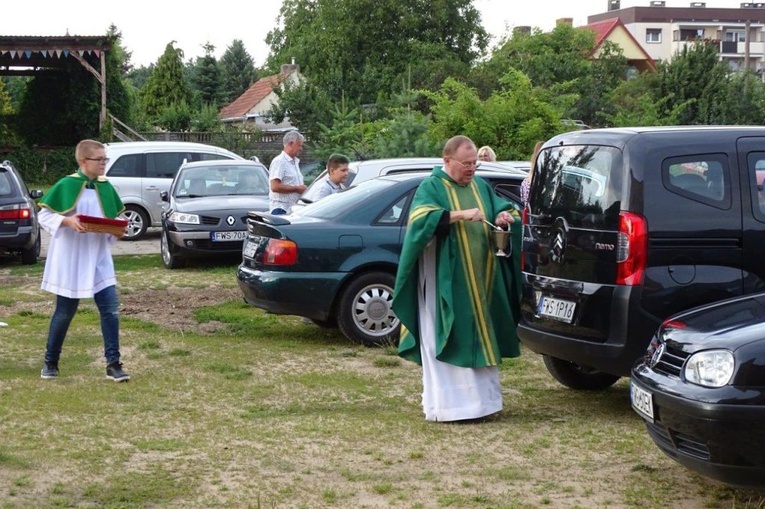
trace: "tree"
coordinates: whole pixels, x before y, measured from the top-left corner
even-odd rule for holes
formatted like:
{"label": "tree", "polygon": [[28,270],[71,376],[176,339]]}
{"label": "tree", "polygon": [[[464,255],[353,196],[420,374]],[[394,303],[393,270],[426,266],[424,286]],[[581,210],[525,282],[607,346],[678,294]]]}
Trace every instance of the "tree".
{"label": "tree", "polygon": [[220,91],[222,104],[228,104],[232,102],[248,89],[257,79],[257,74],[255,70],[252,58],[246,50],[242,41],[236,38],[228,48],[227,48],[220,61],[220,77],[221,87]]}
{"label": "tree", "polygon": [[14,111],[11,102],[11,98],[5,88],[4,81],[0,79],[0,144],[6,143],[10,141],[11,131],[9,124],[11,120],[11,117]]}
{"label": "tree", "polygon": [[[489,38],[480,23],[480,13],[472,6],[472,0],[413,0],[406,2],[395,0],[284,0],[278,20],[279,26],[269,33],[266,40],[270,47],[268,68],[275,69],[294,58],[306,75],[336,102],[344,95],[356,104],[376,103],[379,94],[398,88],[399,81],[411,73],[425,83],[432,80],[431,75],[437,64],[447,62],[451,68],[464,72],[485,50]],[[441,83],[443,76],[434,82]]]}
{"label": "tree", "polygon": [[220,94],[221,82],[220,69],[217,61],[214,56],[215,46],[208,42],[203,47],[205,55],[197,58],[187,66],[190,72],[190,76],[194,91],[195,99],[198,99],[199,106],[210,105],[217,107],[220,106]]}
{"label": "tree", "polygon": [[174,105],[179,106],[182,102],[189,106],[192,97],[184,76],[183,51],[174,47],[175,41],[171,41],[167,46],[163,54],[158,60],[155,68],[141,92],[143,111],[149,119],[158,119],[166,108]]}

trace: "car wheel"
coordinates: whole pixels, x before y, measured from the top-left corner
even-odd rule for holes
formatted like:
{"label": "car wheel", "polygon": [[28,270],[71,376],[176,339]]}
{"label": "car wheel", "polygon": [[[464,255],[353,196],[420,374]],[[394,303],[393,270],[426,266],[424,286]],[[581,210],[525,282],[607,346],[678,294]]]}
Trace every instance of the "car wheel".
{"label": "car wheel", "polygon": [[21,252],[21,258],[22,264],[28,265],[32,265],[37,263],[41,250],[41,233],[38,228],[36,241],[32,247],[28,249],[23,249]]}
{"label": "car wheel", "polygon": [[128,221],[128,225],[126,230],[126,234],[123,238],[123,240],[132,241],[140,239],[145,234],[149,224],[149,218],[147,213],[140,207],[133,205],[127,205],[124,214],[125,217]]}
{"label": "car wheel", "polygon": [[185,265],[185,261],[180,257],[172,253],[170,243],[167,232],[163,231],[161,235],[160,246],[161,256],[163,264],[167,269],[174,269],[183,267]]}
{"label": "car wheel", "polygon": [[351,281],[344,290],[340,299],[337,314],[337,322],[342,333],[350,340],[368,346],[377,346],[387,344],[397,344],[400,331],[400,322],[392,310],[393,287],[395,280],[393,275],[383,272],[371,272],[362,275]]}
{"label": "car wheel", "polygon": [[543,355],[544,362],[547,369],[554,378],[560,383],[567,387],[577,390],[600,390],[605,389],[613,385],[621,377],[614,375],[608,374],[585,366],[581,366],[571,362],[545,355]]}

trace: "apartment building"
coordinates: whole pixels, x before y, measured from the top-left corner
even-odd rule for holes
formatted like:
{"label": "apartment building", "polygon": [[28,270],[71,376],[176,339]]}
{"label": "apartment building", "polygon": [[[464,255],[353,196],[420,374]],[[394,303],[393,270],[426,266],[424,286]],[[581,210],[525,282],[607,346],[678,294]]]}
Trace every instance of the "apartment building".
{"label": "apartment building", "polygon": [[616,0],[603,0],[608,10],[588,17],[589,24],[618,18],[624,26],[641,45],[654,61],[671,61],[672,57],[697,38],[712,40],[717,45],[721,61],[725,61],[734,69],[750,68],[761,73],[765,72],[765,3],[738,3],[738,7],[713,7],[711,2],[696,1],[680,2],[669,2],[662,0],[643,0],[642,5],[622,6],[628,2]]}

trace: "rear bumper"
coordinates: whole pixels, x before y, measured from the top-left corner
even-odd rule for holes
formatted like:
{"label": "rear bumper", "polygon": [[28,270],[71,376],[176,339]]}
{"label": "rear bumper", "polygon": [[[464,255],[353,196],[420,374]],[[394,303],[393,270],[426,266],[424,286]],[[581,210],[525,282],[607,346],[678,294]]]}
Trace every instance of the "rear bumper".
{"label": "rear bumper", "polygon": [[16,251],[24,249],[30,249],[35,245],[39,232],[34,226],[21,226],[12,234],[0,234],[0,251],[4,250],[9,251]]}
{"label": "rear bumper", "polygon": [[332,317],[334,304],[338,292],[348,273],[262,271],[240,265],[237,270],[237,280],[246,302],[253,306],[275,314],[297,315],[317,320],[325,321]]}
{"label": "rear bumper", "polygon": [[[608,336],[589,337],[583,334],[586,328],[577,327],[577,323],[570,324],[539,317],[536,313],[534,294],[535,290],[528,281],[528,275],[524,274],[524,283],[522,303],[522,317],[518,327],[518,334],[522,343],[536,353],[547,355],[606,373],[619,376],[628,376],[635,361],[644,355],[654,333],[661,323],[660,319],[644,311],[640,305],[640,292],[635,287],[621,286],[614,286],[607,298],[602,300],[603,310],[592,304],[596,301],[590,297],[590,306],[586,311],[589,322],[600,321],[599,329],[608,331]],[[569,300],[577,300],[573,292]]]}
{"label": "rear bumper", "polygon": [[631,383],[652,395],[655,421],[646,421],[647,431],[654,442],[665,454],[684,466],[716,480],[736,485],[765,487],[765,405],[748,403],[744,398],[751,398],[750,392],[731,387],[709,389],[684,383],[679,380],[653,371],[641,362],[633,369]]}

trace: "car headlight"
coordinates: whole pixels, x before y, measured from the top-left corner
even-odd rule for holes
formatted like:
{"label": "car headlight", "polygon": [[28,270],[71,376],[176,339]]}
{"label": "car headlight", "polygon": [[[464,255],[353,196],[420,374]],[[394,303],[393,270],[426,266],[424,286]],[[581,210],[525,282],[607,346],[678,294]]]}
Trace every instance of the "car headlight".
{"label": "car headlight", "polygon": [[169,220],[177,224],[200,224],[200,216],[195,214],[191,214],[178,212],[174,212],[169,216]]}
{"label": "car headlight", "polygon": [[688,382],[707,387],[722,387],[729,383],[732,377],[735,366],[735,361],[732,352],[725,350],[710,350],[696,353],[690,356],[685,365],[684,372],[685,378]]}

